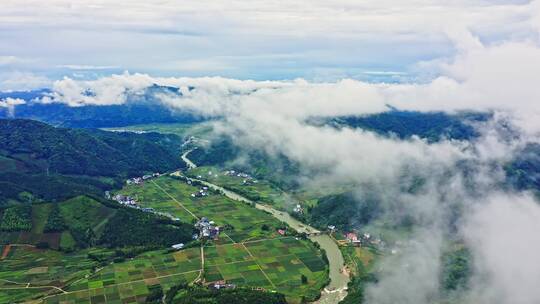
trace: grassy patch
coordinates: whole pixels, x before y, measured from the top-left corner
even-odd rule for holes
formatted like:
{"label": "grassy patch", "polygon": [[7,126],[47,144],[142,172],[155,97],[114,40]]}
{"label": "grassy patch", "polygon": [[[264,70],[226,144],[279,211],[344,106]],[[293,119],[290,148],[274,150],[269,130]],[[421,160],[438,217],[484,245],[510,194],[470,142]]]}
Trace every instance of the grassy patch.
{"label": "grassy patch", "polygon": [[43,233],[45,225],[46,225],[48,216],[52,208],[52,204],[34,204],[32,207],[32,232],[36,234],[38,234]]}

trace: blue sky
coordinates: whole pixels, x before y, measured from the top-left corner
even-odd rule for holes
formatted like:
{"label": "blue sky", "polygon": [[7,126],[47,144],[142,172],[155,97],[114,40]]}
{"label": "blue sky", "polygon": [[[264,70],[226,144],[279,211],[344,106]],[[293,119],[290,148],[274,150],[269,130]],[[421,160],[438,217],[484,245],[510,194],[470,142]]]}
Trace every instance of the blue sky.
{"label": "blue sky", "polygon": [[125,71],[147,73],[157,76],[220,76],[242,79],[269,80],[303,78],[314,81],[330,81],[347,78],[378,82],[419,82],[435,72],[425,68],[430,62],[452,57],[459,45],[459,32],[470,31],[486,44],[515,39],[538,39],[534,9],[539,4],[526,1],[461,1],[418,0],[336,1],[301,0],[283,1],[153,1],[131,0],[108,1],[26,0],[2,0],[0,6],[0,89],[16,89],[47,85],[52,80],[66,76],[79,79],[90,79]]}

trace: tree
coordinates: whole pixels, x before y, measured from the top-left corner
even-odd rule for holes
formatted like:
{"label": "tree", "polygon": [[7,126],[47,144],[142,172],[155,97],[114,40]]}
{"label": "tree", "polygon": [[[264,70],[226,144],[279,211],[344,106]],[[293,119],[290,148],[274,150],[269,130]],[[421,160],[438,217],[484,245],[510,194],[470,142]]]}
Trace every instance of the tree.
{"label": "tree", "polygon": [[302,285],[303,284],[307,284],[308,282],[308,278],[304,275],[302,273],[301,278]]}
{"label": "tree", "polygon": [[161,285],[150,286],[150,292],[146,299],[145,303],[161,303],[161,301],[163,297],[163,290],[161,286]]}

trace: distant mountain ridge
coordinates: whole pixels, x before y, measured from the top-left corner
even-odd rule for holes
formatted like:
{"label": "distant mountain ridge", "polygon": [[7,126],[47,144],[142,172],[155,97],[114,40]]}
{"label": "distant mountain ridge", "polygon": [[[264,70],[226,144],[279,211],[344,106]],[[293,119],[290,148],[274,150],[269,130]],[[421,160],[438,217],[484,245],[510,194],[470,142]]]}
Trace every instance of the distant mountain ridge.
{"label": "distant mountain ridge", "polygon": [[327,118],[312,118],[307,122],[318,125],[327,125],[339,128],[347,127],[356,128],[372,131],[385,136],[393,135],[401,139],[405,139],[415,136],[428,140],[430,142],[435,142],[444,138],[460,140],[471,140],[479,135],[472,124],[479,122],[484,122],[488,120],[492,117],[492,113],[462,112],[463,113],[450,114],[443,112],[431,112],[403,111],[394,109],[390,111],[377,114],[350,116],[343,116]]}
{"label": "distant mountain ridge", "polygon": [[[7,108],[0,108],[0,118],[22,118],[38,120],[59,126],[78,128],[92,128],[121,127],[130,125],[152,123],[189,123],[202,121],[202,118],[192,113],[169,107],[155,99],[157,94],[172,94],[183,95],[178,88],[166,86],[153,85],[147,88],[140,94],[128,94],[126,103],[119,105],[90,105],[73,107],[61,102],[45,103],[37,101],[51,93],[48,89],[24,92],[0,92],[0,99],[11,98],[16,98],[24,100],[26,104],[16,106],[12,114]],[[84,92],[91,97],[93,91]]]}

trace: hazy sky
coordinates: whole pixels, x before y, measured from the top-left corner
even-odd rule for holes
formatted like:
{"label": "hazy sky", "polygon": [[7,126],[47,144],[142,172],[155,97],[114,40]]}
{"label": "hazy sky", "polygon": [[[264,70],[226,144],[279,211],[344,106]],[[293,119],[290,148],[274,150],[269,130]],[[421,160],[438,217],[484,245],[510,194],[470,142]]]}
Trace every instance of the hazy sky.
{"label": "hazy sky", "polygon": [[64,76],[86,79],[126,71],[148,73],[155,76],[220,76],[242,79],[286,79],[303,78],[315,81],[332,81],[343,77],[369,81],[404,82],[426,81],[435,71],[425,68],[427,62],[453,57],[462,42],[459,38],[460,32],[469,31],[487,45],[507,41],[528,39],[537,41],[540,22],[533,17],[539,9],[538,4],[526,1],[484,0],[411,0],[407,1],[385,0],[352,1],[344,0],[323,1],[315,0],[259,1],[143,0],[1,0],[0,5],[0,80],[3,89],[9,88],[16,89],[47,85],[50,79],[58,79]]}

